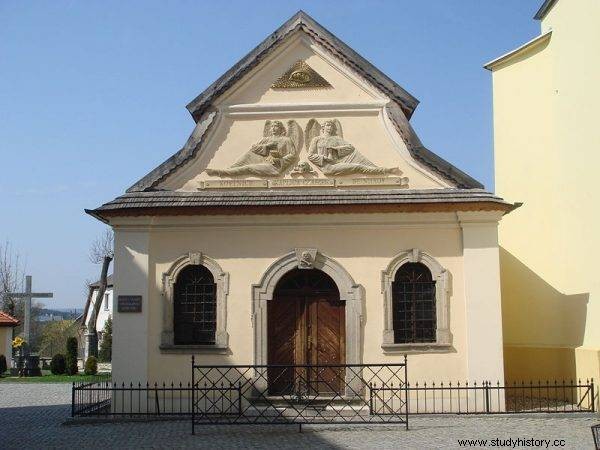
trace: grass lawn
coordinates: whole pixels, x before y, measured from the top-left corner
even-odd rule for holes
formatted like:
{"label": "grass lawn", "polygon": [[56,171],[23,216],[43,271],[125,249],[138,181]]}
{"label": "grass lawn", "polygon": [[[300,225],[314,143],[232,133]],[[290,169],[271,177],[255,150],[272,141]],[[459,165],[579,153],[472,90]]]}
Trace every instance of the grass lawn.
{"label": "grass lawn", "polygon": [[110,373],[101,373],[97,375],[83,375],[83,373],[74,376],[64,375],[54,375],[49,371],[42,370],[42,377],[14,377],[5,375],[0,378],[0,383],[12,382],[23,383],[33,382],[34,383],[66,383],[86,381],[105,381],[110,380]]}

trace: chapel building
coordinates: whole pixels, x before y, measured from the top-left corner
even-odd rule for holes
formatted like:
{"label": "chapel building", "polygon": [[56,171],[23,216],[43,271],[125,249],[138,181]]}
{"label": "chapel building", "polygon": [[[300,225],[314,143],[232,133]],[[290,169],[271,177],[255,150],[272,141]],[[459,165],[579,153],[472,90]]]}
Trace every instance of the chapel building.
{"label": "chapel building", "polygon": [[297,13],[191,102],[187,107],[196,124],[184,147],[112,201],[86,212],[110,225],[115,233],[113,337],[113,378],[114,382],[190,380],[190,354],[203,364],[345,364],[402,362],[407,353],[410,380],[504,380],[498,234],[498,222],[515,206],[485,190],[481,184],[425,147],[410,125],[418,100],[302,11]]}

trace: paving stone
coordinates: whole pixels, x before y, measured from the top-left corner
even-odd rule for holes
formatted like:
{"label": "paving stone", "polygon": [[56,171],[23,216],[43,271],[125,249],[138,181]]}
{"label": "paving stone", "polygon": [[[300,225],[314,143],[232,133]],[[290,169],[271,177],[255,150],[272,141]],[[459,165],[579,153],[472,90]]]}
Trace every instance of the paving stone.
{"label": "paving stone", "polygon": [[[452,449],[461,448],[457,439],[550,439],[550,448],[585,449],[594,447],[590,426],[600,422],[598,416],[571,414],[480,416],[427,416],[411,417],[408,432],[401,426],[303,426],[303,433],[298,433],[297,426],[215,426],[198,427],[196,436],[191,436],[191,426],[189,421],[62,425],[70,414],[71,384],[0,383],[0,449],[47,449],[73,447],[84,449],[93,448],[205,448],[209,449],[262,448],[275,447],[279,449],[304,448],[337,449],[446,448]],[[553,446],[553,440],[564,440],[564,447]],[[521,444],[513,448],[533,448]],[[485,448],[495,448],[489,441]]]}

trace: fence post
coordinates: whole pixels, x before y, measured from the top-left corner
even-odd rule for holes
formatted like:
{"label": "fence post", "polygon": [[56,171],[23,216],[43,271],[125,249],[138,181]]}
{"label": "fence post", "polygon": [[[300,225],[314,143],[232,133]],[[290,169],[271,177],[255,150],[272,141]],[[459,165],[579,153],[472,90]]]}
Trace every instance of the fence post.
{"label": "fence post", "polygon": [[594,380],[595,379],[591,378],[591,382],[590,387],[591,391],[592,409],[593,414],[595,411],[595,406],[596,400],[595,393]]}
{"label": "fence post", "polygon": [[192,366],[192,384],[191,388],[192,392],[191,402],[191,406],[192,412],[191,410],[192,424],[192,435],[196,434],[195,433],[195,406],[194,404],[195,400],[194,395],[195,397],[195,387],[194,370],[195,372],[194,363],[194,356],[193,354],[191,358]]}
{"label": "fence post", "polygon": [[486,409],[486,413],[489,414],[490,412],[490,402],[489,393],[490,395],[489,388],[489,381],[485,381],[487,382],[484,382],[485,390],[485,395]]}
{"label": "fence post", "polygon": [[408,424],[409,408],[409,392],[408,388],[407,367],[407,354],[404,354],[404,371],[405,403],[406,411],[405,415],[406,425],[406,430],[410,429],[409,428]]}
{"label": "fence post", "polygon": [[[155,382],[155,404],[156,410],[158,415],[160,415],[160,407],[158,395],[158,389]],[[162,388],[164,389],[164,387]],[[162,391],[164,392],[164,390]]]}
{"label": "fence post", "polygon": [[72,388],[71,405],[71,417],[74,417],[75,409],[75,382],[73,382],[72,384]]}
{"label": "fence post", "polygon": [[369,392],[369,411],[370,415],[373,415],[374,408],[373,407],[373,384],[371,381],[368,386]]}

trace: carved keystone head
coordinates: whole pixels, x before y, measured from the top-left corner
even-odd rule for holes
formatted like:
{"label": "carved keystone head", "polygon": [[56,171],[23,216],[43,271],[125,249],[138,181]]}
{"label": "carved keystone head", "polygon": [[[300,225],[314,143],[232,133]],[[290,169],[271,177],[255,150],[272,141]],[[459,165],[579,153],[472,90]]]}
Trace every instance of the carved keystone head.
{"label": "carved keystone head", "polygon": [[317,250],[316,248],[296,248],[295,251],[297,260],[298,268],[301,269],[312,269],[316,258]]}
{"label": "carved keystone head", "polygon": [[202,254],[203,253],[197,252],[190,252],[189,255],[190,264],[195,265],[199,265],[201,264]]}

